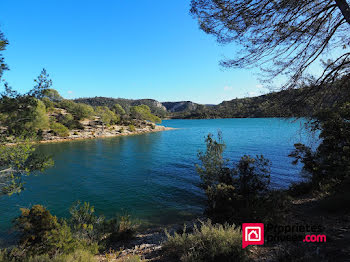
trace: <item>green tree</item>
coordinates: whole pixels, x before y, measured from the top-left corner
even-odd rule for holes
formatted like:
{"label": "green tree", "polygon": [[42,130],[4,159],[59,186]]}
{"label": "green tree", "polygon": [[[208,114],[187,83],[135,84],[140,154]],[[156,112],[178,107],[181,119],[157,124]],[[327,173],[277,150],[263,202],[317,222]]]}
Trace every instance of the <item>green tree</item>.
{"label": "green tree", "polygon": [[70,113],[73,113],[76,105],[76,103],[70,100],[64,99],[62,100],[58,103],[58,105],[59,107],[65,109]]}
{"label": "green tree", "polygon": [[[1,52],[5,50],[6,50],[6,46],[8,45],[8,42],[5,37],[3,33],[0,30],[0,51]],[[2,76],[5,70],[8,70],[8,66],[5,63],[4,58],[1,53],[0,54],[0,81]]]}
{"label": "green tree", "polygon": [[228,161],[223,158],[223,153],[225,145],[222,139],[221,133],[219,133],[217,142],[211,133],[206,137],[206,151],[198,154],[201,165],[197,165],[197,171],[201,178],[202,182],[201,186],[205,191],[207,198],[207,207],[206,212],[215,222],[223,222],[240,223],[246,219],[254,219],[265,217],[266,210],[261,214],[257,211],[262,207],[267,207],[264,203],[267,199],[270,181],[270,162],[262,156],[256,156],[255,158],[245,155],[231,169],[228,165]]}
{"label": "green tree", "polygon": [[24,188],[23,177],[32,174],[36,171],[42,171],[47,168],[53,165],[53,162],[51,158],[47,156],[44,156],[35,152],[35,147],[28,142],[24,141],[17,140],[13,142],[17,143],[16,145],[10,146],[5,143],[0,143],[0,195],[4,194],[11,195],[14,193],[20,193]]}
{"label": "green tree", "polygon": [[79,201],[72,205],[70,209],[71,218],[70,218],[69,222],[73,229],[75,236],[80,239],[86,239],[90,242],[99,241],[102,237],[104,233],[104,226],[105,218],[102,216],[96,216],[94,207],[89,204],[90,203],[84,202],[82,205]]}
{"label": "green tree", "polygon": [[74,246],[74,240],[69,227],[65,223],[61,224],[58,222],[57,217],[52,215],[47,209],[40,205],[34,205],[31,209],[21,208],[22,214],[15,221],[15,227],[20,233],[20,246],[26,254],[27,258],[31,255],[49,254],[50,257],[61,251],[68,253]]}
{"label": "green tree", "polygon": [[[215,36],[220,43],[226,44],[234,42],[239,44],[242,48],[233,59],[222,61],[221,66],[239,68],[254,66],[260,66],[263,71],[268,74],[267,80],[282,75],[290,76],[287,86],[296,86],[307,74],[307,69],[316,62],[321,60],[324,70],[317,82],[331,81],[340,75],[350,73],[350,55],[349,48],[350,36],[349,32],[350,26],[350,9],[348,0],[323,1],[319,0],[298,1],[288,0],[284,1],[264,0],[253,2],[249,0],[191,0],[191,12],[198,21],[201,29],[205,32]],[[338,50],[339,55],[333,54],[326,56],[328,50]]]}
{"label": "green tree", "polygon": [[302,144],[295,144],[295,150],[289,155],[295,159],[292,164],[296,164],[300,161],[303,165],[303,167],[306,172],[305,176],[309,179],[315,189],[321,189],[322,185],[332,184],[336,185],[350,177],[350,103],[346,103],[341,106],[332,109],[321,111],[313,122],[311,122],[309,128],[314,131],[318,130],[321,142],[315,151],[308,147]]}
{"label": "green tree", "polygon": [[38,100],[30,94],[37,91],[31,91],[26,94],[19,94],[18,92],[14,91],[5,83],[5,91],[1,93],[0,104],[0,113],[3,114],[2,125],[7,127],[7,133],[11,135],[29,137],[36,137],[36,131],[32,123],[36,119],[37,115],[38,104]]}
{"label": "green tree", "polygon": [[41,100],[45,105],[48,111],[53,111],[54,107],[55,107],[55,103],[51,101],[48,97],[45,97],[41,99]]}
{"label": "green tree", "polygon": [[47,114],[45,105],[42,101],[38,100],[37,103],[36,107],[34,110],[34,117],[32,121],[33,122],[30,122],[26,123],[25,128],[36,130],[34,131],[48,129],[49,127],[49,118]]}
{"label": "green tree", "polygon": [[152,122],[159,123],[161,123],[161,119],[158,117],[152,114],[150,108],[146,105],[141,105],[137,106],[132,106],[130,110],[131,114],[132,117],[136,119],[143,120],[148,120]]}
{"label": "green tree", "polygon": [[59,94],[57,90],[48,88],[44,90],[43,93],[44,98],[48,98],[50,101],[54,102],[58,102],[64,99],[63,98],[60,94]]}
{"label": "green tree", "polygon": [[54,133],[56,135],[57,135],[61,137],[65,137],[69,136],[69,129],[67,127],[60,123],[54,122],[53,121],[50,125],[50,127]]}
{"label": "green tree", "polygon": [[126,113],[122,106],[119,104],[115,104],[112,108],[112,109],[116,114],[121,115],[125,115]]}
{"label": "green tree", "polygon": [[41,72],[39,76],[34,81],[36,84],[33,89],[28,94],[39,99],[43,98],[45,95],[45,93],[49,93],[50,88],[52,85],[52,81],[49,77],[49,75],[46,70],[45,67]]}
{"label": "green tree", "polygon": [[103,131],[105,126],[106,125],[110,125],[110,124],[119,122],[120,119],[118,115],[117,115],[107,107],[105,106],[98,106],[95,111],[96,115],[100,118],[100,120],[102,123]]}
{"label": "green tree", "polygon": [[86,104],[80,103],[76,103],[71,113],[74,115],[77,120],[85,119],[86,118],[90,118],[94,113],[94,109],[90,106]]}

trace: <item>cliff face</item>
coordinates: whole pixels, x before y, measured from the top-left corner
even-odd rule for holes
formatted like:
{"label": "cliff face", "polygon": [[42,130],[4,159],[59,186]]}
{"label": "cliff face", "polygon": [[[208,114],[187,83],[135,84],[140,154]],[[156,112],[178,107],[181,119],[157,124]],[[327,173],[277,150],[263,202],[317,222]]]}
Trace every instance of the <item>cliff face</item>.
{"label": "cliff face", "polygon": [[196,110],[198,106],[199,105],[190,101],[181,101],[179,102],[163,102],[162,104],[166,109],[168,112],[172,112],[191,111]]}

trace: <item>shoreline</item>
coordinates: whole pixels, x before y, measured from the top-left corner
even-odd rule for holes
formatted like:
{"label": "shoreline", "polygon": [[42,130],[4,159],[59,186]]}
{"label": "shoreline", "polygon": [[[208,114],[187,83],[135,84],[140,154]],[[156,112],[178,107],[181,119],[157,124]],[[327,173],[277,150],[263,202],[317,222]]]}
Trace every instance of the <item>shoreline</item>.
{"label": "shoreline", "polygon": [[[156,126],[156,128],[154,129],[141,129],[134,131],[125,131],[122,133],[111,133],[105,132],[104,134],[98,135],[84,136],[84,137],[77,135],[72,137],[72,135],[71,135],[67,137],[50,137],[53,139],[47,139],[35,141],[31,141],[28,143],[35,144],[44,144],[57,143],[70,142],[88,140],[98,139],[111,138],[123,136],[134,136],[138,135],[154,133],[158,132],[175,130],[179,128],[166,127],[164,126]],[[13,146],[17,144],[18,143],[8,143],[5,145],[9,146]]]}
{"label": "shoreline", "polygon": [[109,134],[105,134],[86,137],[82,137],[78,136],[79,137],[73,137],[69,136],[69,137],[56,138],[49,140],[45,140],[35,141],[32,143],[39,144],[58,143],[67,142],[98,139],[111,138],[122,136],[132,136],[158,132],[175,130],[176,128],[167,127],[161,126],[157,126],[157,128],[155,129],[144,130],[144,129],[133,131],[126,131],[122,133]]}

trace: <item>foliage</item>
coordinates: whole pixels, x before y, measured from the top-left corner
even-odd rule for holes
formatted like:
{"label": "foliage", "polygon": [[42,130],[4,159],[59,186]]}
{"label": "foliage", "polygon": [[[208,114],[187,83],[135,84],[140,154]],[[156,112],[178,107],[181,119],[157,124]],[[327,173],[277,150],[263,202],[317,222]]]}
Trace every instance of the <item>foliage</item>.
{"label": "foliage", "polygon": [[36,107],[33,112],[34,116],[34,117],[32,121],[25,124],[25,128],[27,129],[40,130],[48,129],[49,127],[49,118],[46,111],[46,107],[44,103],[38,99]]}
{"label": "foliage", "polygon": [[118,123],[120,119],[116,114],[107,107],[103,106],[105,107],[98,106],[95,111],[97,116],[101,118],[100,119],[103,124],[103,126],[105,125],[109,126],[107,125]]}
{"label": "foliage", "polygon": [[27,176],[37,170],[42,171],[47,168],[53,165],[53,162],[51,158],[47,156],[44,156],[35,152],[35,148],[29,142],[25,141],[15,140],[16,144],[11,146],[4,144],[0,144],[0,165],[1,169],[0,174],[0,194],[6,194],[11,195],[14,193],[19,193],[23,190],[24,186],[24,182],[22,180],[23,176]]}
{"label": "foliage", "polygon": [[66,114],[62,114],[58,115],[57,119],[59,123],[63,124],[65,126],[70,130],[75,128],[79,126],[78,124],[79,122],[75,120],[72,114],[68,113]]}
{"label": "foliage", "polygon": [[[191,0],[191,12],[198,21],[201,29],[205,32],[214,36],[220,43],[227,44],[233,42],[239,43],[242,47],[235,58],[221,62],[222,66],[240,68],[254,66],[260,66],[263,72],[267,73],[267,80],[282,75],[290,76],[287,86],[296,86],[307,77],[307,70],[316,62],[320,62],[325,69],[317,82],[326,82],[334,80],[338,75],[350,73],[349,61],[350,55],[348,44],[350,40],[348,32],[350,25],[350,8],[347,0],[327,1],[297,1],[289,0],[283,1],[265,0],[254,2],[247,0]],[[335,57],[331,55],[325,58],[328,50],[338,50],[339,54]]]}
{"label": "foliage", "polygon": [[118,115],[125,115],[126,113],[126,112],[120,104],[116,104],[112,107],[112,111],[113,111]]}
{"label": "foliage", "polygon": [[341,106],[332,110],[325,110],[316,115],[317,119],[311,122],[310,127],[313,130],[320,130],[319,138],[322,140],[315,152],[310,148],[302,144],[295,144],[295,150],[289,155],[296,159],[292,162],[296,164],[301,161],[307,177],[315,189],[321,189],[322,184],[336,183],[336,181],[342,181],[350,177],[350,103],[346,103]]}
{"label": "foliage", "polygon": [[85,250],[77,250],[73,252],[68,254],[60,254],[53,257],[48,256],[47,254],[43,255],[35,256],[25,260],[24,262],[49,262],[47,261],[54,262],[97,262],[97,260],[94,255],[90,252]]}
{"label": "foliage", "polygon": [[217,182],[219,182],[223,179],[220,176],[224,167],[224,166],[227,161],[223,158],[223,152],[225,148],[225,145],[223,141],[221,132],[218,133],[218,138],[216,141],[212,134],[208,134],[205,140],[206,146],[206,152],[198,152],[198,157],[202,164],[202,166],[196,165],[197,172],[198,172],[203,183],[202,187],[206,189],[207,187],[212,185]]}
{"label": "foliage", "polygon": [[64,260],[57,260],[60,259],[74,257],[79,258],[80,256],[85,257],[92,257],[87,254],[96,254],[98,251],[98,245],[94,242],[88,242],[83,239],[79,239],[75,238],[69,226],[65,220],[58,221],[57,217],[53,216],[47,209],[40,205],[36,205],[29,209],[21,209],[22,213],[15,221],[15,227],[20,233],[20,239],[18,247],[14,248],[8,253],[8,257],[13,258],[17,261],[37,261],[36,260],[41,261],[46,257],[60,261],[66,261]]}
{"label": "foliage", "polygon": [[136,129],[134,125],[129,125],[129,131],[134,132],[136,131]]}
{"label": "foliage", "polygon": [[268,202],[267,200],[270,181],[270,162],[262,156],[257,156],[255,158],[245,155],[240,160],[233,168],[228,167],[228,161],[223,158],[223,152],[225,145],[219,132],[218,137],[218,142],[214,139],[212,134],[209,134],[205,140],[206,144],[206,152],[199,152],[198,156],[203,166],[197,165],[197,169],[202,181],[201,187],[204,189],[207,196],[207,206],[206,213],[216,222],[232,222],[239,223],[245,220],[259,217],[264,220],[265,213],[258,212],[259,207]]}
{"label": "foliage", "polygon": [[117,104],[118,104],[125,110],[126,114],[130,114],[130,108],[133,106],[143,105],[147,105],[151,110],[151,113],[159,117],[164,118],[167,114],[167,112],[165,108],[158,101],[150,99],[144,99],[134,100],[118,98],[96,97],[92,97],[94,98],[81,98],[73,100],[76,102],[89,104],[94,107],[101,106],[106,106],[112,109],[113,111],[113,107]]}
{"label": "foliage", "polygon": [[163,249],[169,257],[172,257],[178,260],[186,262],[195,261],[193,262],[202,261],[243,261],[247,260],[246,250],[242,248],[242,236],[239,228],[235,228],[235,226],[226,224],[224,225],[213,224],[210,221],[206,222],[202,222],[199,229],[196,225],[192,234],[186,233],[186,227],[181,235],[176,233],[172,236],[167,232],[168,241],[164,244]]}
{"label": "foliage", "polygon": [[127,256],[120,258],[115,261],[120,262],[139,262],[146,261],[148,260],[144,260],[138,255],[127,255]]}
{"label": "foliage", "polygon": [[69,136],[69,132],[68,128],[60,123],[54,122],[52,122],[50,126],[51,130],[53,131],[55,135],[57,135],[61,137],[65,137]]}
{"label": "foliage", "polygon": [[125,214],[118,216],[117,218],[106,221],[105,225],[106,231],[110,233],[110,234],[107,239],[108,244],[109,243],[113,243],[117,241],[122,241],[129,240],[133,238],[136,232],[138,225],[131,217],[129,214],[125,213]]}
{"label": "foliage", "polygon": [[255,97],[238,98],[228,101],[224,101],[218,105],[208,106],[198,105],[194,108],[185,109],[177,112],[171,113],[171,118],[196,118],[200,119],[207,118],[241,118],[280,117],[313,117],[321,110],[331,109],[336,106],[350,101],[350,94],[348,91],[350,87],[349,76],[336,81],[331,85],[313,86],[315,85],[307,85],[297,89],[290,89],[277,92],[273,92]]}
{"label": "foliage", "polygon": [[66,109],[69,113],[73,113],[74,111],[74,109],[76,105],[76,103],[70,100],[65,99],[61,100],[58,104],[58,107],[61,108]]}
{"label": "foliage", "polygon": [[55,106],[55,103],[51,101],[48,97],[43,97],[41,100],[44,104],[48,111],[53,111]]}
{"label": "foliage", "polygon": [[21,209],[22,213],[21,216],[16,219],[15,224],[15,228],[21,233],[20,242],[20,247],[22,247],[26,255],[49,254],[50,256],[56,254],[58,249],[70,249],[73,241],[71,232],[69,227],[65,224],[62,225],[58,222],[56,217],[51,215],[51,213],[42,206],[36,205],[29,209]]}
{"label": "foliage", "polygon": [[11,135],[19,136],[32,137],[36,135],[36,131],[34,128],[30,128],[32,123],[36,117],[36,112],[38,101],[35,97],[29,95],[28,93],[23,95],[13,90],[5,83],[5,91],[1,94],[0,105],[0,112],[3,116],[1,120],[2,120],[2,125],[7,127],[7,133]]}
{"label": "foliage", "polygon": [[76,120],[80,120],[85,118],[89,118],[94,115],[94,110],[91,106],[81,103],[76,103],[70,100],[64,100],[66,99],[62,100],[58,103],[58,105],[59,107],[65,109],[74,116]]}
{"label": "foliage", "polygon": [[52,85],[52,81],[53,80],[49,79],[49,75],[46,70],[45,67],[41,72],[39,76],[34,81],[36,84],[33,89],[29,92],[29,95],[35,97],[39,99],[43,98],[45,95],[45,93],[48,93]]}
{"label": "foliage", "polygon": [[130,110],[132,118],[143,120],[148,120],[152,122],[159,123],[161,123],[161,119],[158,117],[152,114],[150,108],[146,105],[141,105],[137,106],[132,106]]}
{"label": "foliage", "polygon": [[[8,45],[8,42],[3,33],[0,30],[0,52],[6,50],[6,46]],[[4,59],[1,53],[0,54],[0,81],[4,71],[7,70],[8,70],[8,66],[5,64]]]}
{"label": "foliage", "polygon": [[71,112],[75,117],[78,121],[79,120],[87,118],[89,118],[94,115],[94,110],[91,106],[81,103],[76,103],[73,109],[74,111],[75,112]]}
{"label": "foliage", "polygon": [[48,88],[44,90],[43,95],[43,99],[46,98],[53,102],[58,102],[64,99],[63,98],[60,94],[59,94],[57,90]]}
{"label": "foliage", "polygon": [[73,230],[74,235],[79,239],[85,239],[91,242],[99,241],[103,234],[105,218],[102,216],[96,216],[94,207],[89,204],[90,203],[84,202],[82,205],[79,201],[72,205],[70,209],[71,219],[70,217],[69,223]]}

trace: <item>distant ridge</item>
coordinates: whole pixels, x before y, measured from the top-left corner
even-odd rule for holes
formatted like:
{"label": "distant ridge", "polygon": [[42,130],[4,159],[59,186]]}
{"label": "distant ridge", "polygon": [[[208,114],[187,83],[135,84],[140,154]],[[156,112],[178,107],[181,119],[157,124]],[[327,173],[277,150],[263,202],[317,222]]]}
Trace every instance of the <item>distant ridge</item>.
{"label": "distant ridge", "polygon": [[163,118],[167,117],[174,118],[193,118],[197,119],[208,118],[232,118],[287,117],[296,117],[311,116],[321,109],[329,108],[345,102],[350,102],[350,82],[349,78],[345,78],[340,81],[334,83],[332,87],[308,87],[279,91],[255,97],[243,98],[238,98],[228,101],[224,101],[217,105],[204,105],[195,103],[190,101],[168,102],[162,102],[152,99],[138,99],[134,100],[130,99],[98,97],[74,99],[75,102],[85,103],[94,106],[106,106],[111,107],[118,102],[126,111],[132,106],[144,104],[149,106],[153,114]]}

